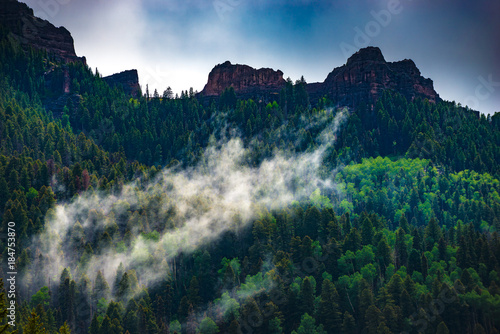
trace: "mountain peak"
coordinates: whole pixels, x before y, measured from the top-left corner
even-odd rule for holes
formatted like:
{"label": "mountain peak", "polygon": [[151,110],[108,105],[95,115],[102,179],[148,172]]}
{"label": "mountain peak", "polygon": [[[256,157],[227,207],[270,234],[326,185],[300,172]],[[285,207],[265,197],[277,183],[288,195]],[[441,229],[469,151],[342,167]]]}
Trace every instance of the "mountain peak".
{"label": "mountain peak", "polygon": [[375,62],[386,62],[381,51],[378,47],[374,47],[370,46],[369,47],[363,48],[358,51],[355,53],[349,58],[348,59],[346,64],[349,65],[353,64],[357,62],[364,62],[368,61]]}
{"label": "mountain peak", "polygon": [[387,62],[378,47],[367,47],[360,50],[352,55],[343,66],[334,69],[327,77],[324,82],[310,85],[308,91],[312,100],[319,98],[326,95],[341,105],[355,105],[361,101],[373,105],[382,94],[384,90],[391,90],[399,93],[410,101],[416,98],[428,99],[431,103],[440,100],[439,96],[434,89],[432,80],[423,77],[414,62],[410,58],[395,62]]}
{"label": "mountain peak", "polygon": [[[434,103],[440,99],[434,89],[432,80],[423,77],[414,62],[410,59],[393,62],[387,62],[379,48],[371,46],[361,49],[348,58],[346,64],[333,70],[322,83],[307,84],[306,88],[312,101],[317,101],[322,97],[327,96],[340,105],[354,106],[361,102],[374,104],[382,94],[384,90],[393,90],[403,95],[406,99],[411,100],[415,98],[425,98]],[[282,71],[266,68],[256,69],[247,65],[233,64],[229,61],[225,62],[214,67],[209,75],[208,81],[201,93],[202,96],[219,96],[228,87],[233,87],[236,93],[242,97],[252,97],[252,94],[261,96],[271,93],[278,93],[285,84]]]}
{"label": "mountain peak", "polygon": [[232,86],[236,92],[242,95],[257,93],[278,92],[285,84],[283,77],[283,72],[279,70],[274,70],[270,68],[263,68],[257,69],[247,65],[233,64],[229,61],[227,61],[214,67],[209,75],[207,83],[201,93],[204,96],[218,96],[227,88]]}
{"label": "mountain peak", "polygon": [[140,89],[137,69],[131,69],[133,70],[128,70],[118,73],[109,76],[103,77],[103,80],[111,86],[121,86],[126,94],[136,97],[139,95]]}
{"label": "mountain peak", "polygon": [[234,65],[228,60],[223,63],[218,65],[220,67],[228,67]]}

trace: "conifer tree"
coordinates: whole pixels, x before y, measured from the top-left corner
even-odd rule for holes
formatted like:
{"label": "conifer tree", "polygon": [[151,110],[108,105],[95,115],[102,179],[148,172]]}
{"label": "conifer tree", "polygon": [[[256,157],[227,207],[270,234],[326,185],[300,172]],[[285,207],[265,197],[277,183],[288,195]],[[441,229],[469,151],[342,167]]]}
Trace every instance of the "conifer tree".
{"label": "conifer tree", "polygon": [[315,299],[313,286],[311,281],[309,277],[306,277],[302,282],[300,292],[300,300],[301,310],[305,313],[311,312],[312,314],[314,311],[314,299]]}
{"label": "conifer tree", "polygon": [[380,325],[383,323],[382,329],[384,329],[385,324],[385,320],[382,313],[375,305],[372,305],[368,307],[368,308],[365,315],[365,332],[369,334],[377,334]]}
{"label": "conifer tree", "polygon": [[95,312],[91,322],[89,330],[89,334],[99,334],[99,323],[97,318],[97,314]]}
{"label": "conifer tree", "polygon": [[369,217],[366,214],[362,222],[362,233],[361,231],[362,239],[362,244],[364,245],[368,245],[372,243],[373,233],[373,226],[372,222]]}
{"label": "conifer tree", "polygon": [[436,334],[449,334],[449,332],[448,328],[444,322],[440,322],[437,328]]}
{"label": "conifer tree", "polygon": [[59,332],[61,334],[71,334],[71,331],[69,327],[66,322],[63,324],[64,325],[60,327]]}
{"label": "conifer tree", "polygon": [[36,314],[36,313],[33,309],[27,323],[24,327],[23,330],[23,334],[47,334],[47,332],[41,321],[40,316]]}
{"label": "conifer tree", "polygon": [[322,284],[322,289],[318,309],[318,314],[317,318],[318,322],[324,325],[324,329],[329,333],[336,333],[339,331],[341,324],[341,314],[339,310],[338,300],[339,296],[333,283],[329,279],[325,279]]}
{"label": "conifer tree", "polygon": [[408,252],[406,244],[404,239],[405,237],[405,233],[403,229],[401,228],[400,227],[396,233],[395,253],[396,263],[395,262],[397,270],[398,269],[402,266],[407,266],[408,258]]}
{"label": "conifer tree", "polygon": [[344,334],[354,334],[357,332],[356,327],[356,323],[354,317],[347,311],[344,312],[344,313],[342,325],[342,331],[340,331]]}

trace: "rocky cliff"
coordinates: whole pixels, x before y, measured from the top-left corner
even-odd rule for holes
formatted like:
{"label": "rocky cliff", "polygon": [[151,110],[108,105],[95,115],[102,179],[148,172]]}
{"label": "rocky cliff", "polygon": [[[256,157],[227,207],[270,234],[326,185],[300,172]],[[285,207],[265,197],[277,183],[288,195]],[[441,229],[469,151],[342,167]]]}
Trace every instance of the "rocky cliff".
{"label": "rocky cliff", "polygon": [[283,71],[266,68],[256,69],[246,65],[232,64],[227,60],[225,63],[215,66],[209,74],[208,81],[201,93],[202,96],[217,96],[221,94],[225,88],[232,86],[237,94],[244,95],[255,93],[261,93],[278,92],[284,86],[285,82],[283,78]]}
{"label": "rocky cliff", "polygon": [[137,97],[140,93],[140,88],[137,70],[133,69],[134,70],[129,70],[114,74],[103,78],[110,86],[120,86],[124,88],[125,93]]}
{"label": "rocky cliff", "polygon": [[[417,97],[426,98],[433,103],[440,99],[434,89],[432,80],[423,77],[413,61],[407,59],[396,62],[386,62],[379,48],[373,47],[368,47],[358,51],[347,60],[346,64],[333,70],[327,77],[324,82],[307,84],[306,88],[313,103],[323,96],[327,96],[332,100],[340,105],[353,106],[360,102],[372,104],[379,98],[384,90],[394,90],[405,96],[409,101]],[[246,65],[233,65],[228,61],[214,67],[209,76],[208,81],[200,95],[206,97],[220,95],[225,88],[232,86],[240,97],[247,97],[251,95],[262,95],[266,93],[279,92],[284,85],[283,73],[279,70],[265,69],[255,69]]]}
{"label": "rocky cliff", "polygon": [[340,104],[352,105],[362,101],[372,103],[378,99],[384,90],[393,90],[399,92],[410,101],[417,97],[426,98],[433,103],[440,99],[434,89],[432,80],[423,77],[413,61],[407,59],[396,62],[386,62],[379,48],[373,47],[368,47],[358,51],[347,60],[346,64],[333,70],[327,77],[323,83],[310,84],[307,88],[312,99],[325,95]]}
{"label": "rocky cliff", "polygon": [[26,48],[29,46],[39,49],[45,50],[56,57],[67,62],[71,62],[78,61],[85,62],[85,57],[78,57],[75,52],[74,48],[73,39],[69,31],[63,27],[57,28],[49,22],[41,19],[34,16],[33,10],[26,5],[15,0],[0,0],[0,24],[10,31],[10,36],[20,42],[21,45]]}

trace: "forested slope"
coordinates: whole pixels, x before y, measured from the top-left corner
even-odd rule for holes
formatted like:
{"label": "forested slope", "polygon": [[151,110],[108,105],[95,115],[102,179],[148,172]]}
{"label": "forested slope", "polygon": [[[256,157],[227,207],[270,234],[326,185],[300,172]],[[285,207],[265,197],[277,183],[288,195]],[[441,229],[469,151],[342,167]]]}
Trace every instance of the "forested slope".
{"label": "forested slope", "polygon": [[[18,333],[228,333],[497,333],[500,328],[500,273],[499,122],[498,114],[488,117],[449,102],[408,101],[396,92],[387,91],[374,106],[363,104],[347,110],[325,97],[311,105],[302,80],[287,83],[276,101],[239,100],[230,87],[220,98],[200,103],[191,89],[175,99],[168,92],[131,98],[119,88],[112,88],[82,62],[64,63],[39,50],[23,51],[2,28],[0,47],[0,212],[4,236],[8,222],[16,222],[18,283]],[[67,72],[71,80],[69,93],[59,93]],[[8,258],[6,240],[2,239],[2,263]],[[63,100],[62,113],[49,109]],[[190,223],[208,222],[206,230]],[[254,196],[249,201],[235,196],[243,194]],[[0,302],[5,309],[7,301],[4,295]],[[249,186],[243,192],[238,185]]]}

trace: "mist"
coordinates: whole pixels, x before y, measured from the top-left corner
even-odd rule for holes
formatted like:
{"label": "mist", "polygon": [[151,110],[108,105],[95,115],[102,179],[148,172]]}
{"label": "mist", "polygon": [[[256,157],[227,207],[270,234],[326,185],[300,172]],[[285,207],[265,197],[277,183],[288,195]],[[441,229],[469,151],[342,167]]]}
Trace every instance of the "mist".
{"label": "mist", "polygon": [[[322,130],[316,139],[317,148],[293,155],[278,151],[255,167],[247,162],[252,148],[245,147],[242,140],[236,136],[209,146],[196,166],[187,168],[176,167],[163,169],[151,180],[138,179],[124,186],[119,193],[87,192],[68,203],[60,203],[47,213],[44,231],[33,240],[32,248],[46,257],[48,264],[43,269],[43,278],[58,281],[62,268],[68,268],[77,278],[84,274],[92,280],[99,269],[111,285],[121,262],[126,270],[136,270],[139,283],[148,286],[168,277],[172,269],[172,261],[180,254],[190,254],[203,246],[216,240],[229,230],[239,232],[266,210],[283,208],[295,201],[306,199],[317,189],[323,192],[339,191],[333,181],[334,175],[327,177],[320,176],[320,169],[325,152],[335,141],[337,131],[349,113],[346,109],[336,112],[328,110],[317,116],[311,124],[323,123]],[[98,247],[81,260],[85,248],[84,241],[98,241]],[[130,242],[128,246],[122,239],[119,230],[128,231]],[[147,216],[136,216],[135,211],[149,212]],[[102,237],[106,233],[112,240]],[[117,221],[127,220],[118,226]]]}

